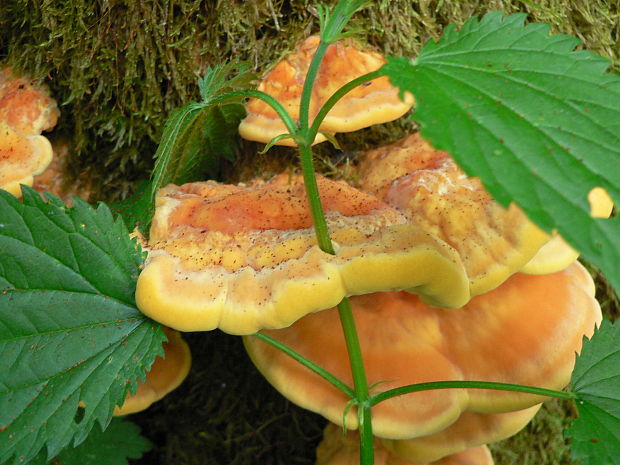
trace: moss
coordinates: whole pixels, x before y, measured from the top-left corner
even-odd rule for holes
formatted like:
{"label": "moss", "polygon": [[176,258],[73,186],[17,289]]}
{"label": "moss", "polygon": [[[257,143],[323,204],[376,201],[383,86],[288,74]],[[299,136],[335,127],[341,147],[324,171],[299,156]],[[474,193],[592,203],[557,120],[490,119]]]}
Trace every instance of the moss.
{"label": "moss", "polygon": [[496,465],[578,465],[575,461],[571,460],[569,445],[563,438],[563,431],[575,415],[570,403],[553,400],[545,403],[537,415],[519,434],[503,441],[494,444],[490,446]]}
{"label": "moss", "polygon": [[[4,0],[0,8],[0,60],[48,82],[54,95],[62,104],[62,117],[58,130],[72,139],[72,176],[92,176],[97,196],[109,200],[126,195],[137,179],[146,177],[152,166],[152,158],[165,121],[171,110],[186,101],[197,98],[196,79],[208,65],[233,57],[248,60],[256,70],[263,71],[298,41],[319,28],[310,0],[264,0],[203,2],[196,0],[131,1],[127,0],[54,2],[39,0]],[[495,9],[527,12],[531,20],[550,22],[555,31],[570,33],[581,37],[590,49],[610,58],[618,70],[620,26],[620,3],[603,0],[584,2],[577,0],[509,0],[450,2],[442,0],[381,0],[355,16],[352,26],[366,31],[364,40],[389,54],[415,56],[425,40],[438,38],[447,24],[461,24],[471,16]],[[406,130],[402,125],[393,125],[388,132],[384,127],[345,137],[346,150],[357,150],[369,141],[394,140]],[[245,156],[254,157],[256,148],[251,146]],[[339,158],[340,154],[332,150],[324,156]]]}
{"label": "moss", "polygon": [[604,316],[612,321],[614,321],[620,317],[620,299],[618,295],[604,277],[598,268],[583,260],[581,260],[592,275],[596,285],[596,297],[600,304]]}

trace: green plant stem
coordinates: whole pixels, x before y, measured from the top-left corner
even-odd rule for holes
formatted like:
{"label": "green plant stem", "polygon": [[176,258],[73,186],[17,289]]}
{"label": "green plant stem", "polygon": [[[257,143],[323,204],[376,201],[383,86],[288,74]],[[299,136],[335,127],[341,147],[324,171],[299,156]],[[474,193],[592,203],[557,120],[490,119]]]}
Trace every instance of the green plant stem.
{"label": "green plant stem", "polygon": [[[313,87],[320,64],[330,42],[321,40],[313,57],[304,84],[300,105],[299,132],[303,141],[299,144],[301,165],[309,204],[314,224],[318,245],[325,253],[335,254],[335,250],[331,241],[323,207],[321,203],[314,169],[311,145],[314,140],[314,134],[310,138],[309,126],[309,106]],[[356,402],[358,410],[360,437],[360,464],[365,465],[373,465],[374,459],[371,414],[369,402],[369,391],[360,347],[354,320],[348,299],[344,298],[338,306],[339,315],[347,347],[354,384]]]}
{"label": "green plant stem", "polygon": [[308,137],[311,137],[313,141],[318,132],[320,124],[321,124],[328,113],[333,107],[343,96],[357,87],[367,82],[382,76],[385,75],[381,69],[374,71],[366,74],[355,79],[344,85],[335,92],[330,97],[320,109],[313,121],[312,125],[308,133]]}
{"label": "green plant stem", "polygon": [[[338,305],[339,315],[347,347],[354,384],[355,393],[354,397],[358,408],[360,437],[360,456],[362,465],[372,465],[374,461],[371,415],[369,400],[369,390],[358,337],[353,316],[348,298],[345,297]],[[331,254],[335,253],[331,240],[319,194],[312,159],[312,152],[309,145],[305,144],[300,146],[301,163],[309,205],[312,213],[317,241],[321,250]]]}
{"label": "green plant stem", "polygon": [[[373,465],[374,459],[371,414],[369,400],[369,390],[358,337],[353,316],[348,298],[345,297],[338,305],[340,319],[347,347],[354,384],[355,393],[354,398],[357,404],[360,436],[360,464],[365,465]],[[304,143],[299,145],[301,164],[309,205],[314,223],[316,237],[320,248],[327,253],[336,254],[331,240],[323,208],[321,203],[313,165],[312,152],[309,143],[306,138]]]}
{"label": "green plant stem", "polygon": [[[371,414],[369,400],[369,391],[360,347],[354,320],[349,301],[346,297],[337,305],[347,347],[354,384],[356,402],[358,410],[360,434],[360,456],[362,465],[372,465],[374,461]],[[310,145],[307,141],[299,146],[302,170],[304,178],[308,200],[312,215],[318,244],[322,251],[331,254],[335,253],[327,225],[317,186]]]}
{"label": "green plant stem", "polygon": [[369,389],[355,323],[348,298],[344,298],[338,305],[338,311],[348,351],[350,365],[354,382],[355,398],[357,402],[360,439],[360,462],[364,465],[372,465],[374,461],[372,429]]}
{"label": "green plant stem", "polygon": [[[349,301],[345,297],[338,305],[339,314],[348,350],[355,390],[355,397],[359,408],[370,407],[367,404],[369,399],[368,386],[360,347],[354,320]],[[312,159],[312,152],[308,144],[300,145],[301,164],[305,182],[307,195],[314,223],[317,241],[321,250],[327,253],[335,254],[320,199]]]}
{"label": "green plant stem", "polygon": [[330,383],[350,398],[355,398],[356,394],[352,388],[329,372],[297,352],[285,344],[263,333],[254,333],[253,336],[271,345],[285,353],[320,376]]}
{"label": "green plant stem", "polygon": [[481,381],[440,381],[436,382],[419,383],[396,388],[371,396],[369,401],[371,406],[375,405],[390,398],[405,394],[427,390],[442,389],[464,388],[475,389],[488,389],[510,391],[522,392],[540,395],[548,397],[554,397],[567,400],[573,400],[577,397],[574,393],[522,385],[515,384]]}
{"label": "green plant stem", "polygon": [[331,241],[323,207],[322,206],[314,169],[312,157],[312,152],[309,144],[299,145],[301,166],[310,210],[313,220],[317,241],[321,250],[335,256],[335,250]]}
{"label": "green plant stem", "polygon": [[299,125],[302,130],[307,129],[309,125],[309,114],[310,102],[312,94],[312,90],[321,62],[329,44],[322,39],[321,39],[309,66],[309,68],[305,79],[300,105]]}
{"label": "green plant stem", "polygon": [[212,99],[204,103],[205,106],[209,106],[228,103],[226,102],[238,102],[240,98],[256,98],[264,101],[273,108],[286,126],[289,133],[293,135],[297,133],[297,127],[294,120],[278,100],[266,93],[258,90],[241,90],[226,93]]}

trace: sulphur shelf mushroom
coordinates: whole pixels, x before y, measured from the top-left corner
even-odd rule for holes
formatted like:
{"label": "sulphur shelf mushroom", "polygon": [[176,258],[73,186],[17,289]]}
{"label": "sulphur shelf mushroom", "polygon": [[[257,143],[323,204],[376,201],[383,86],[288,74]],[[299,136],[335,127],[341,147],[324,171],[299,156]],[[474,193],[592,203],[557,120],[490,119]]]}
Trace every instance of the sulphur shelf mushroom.
{"label": "sulphur shelf mushroom", "polygon": [[[345,436],[341,428],[331,423],[326,426],[324,433],[324,438],[317,448],[316,454],[317,458],[315,465],[359,465],[359,438],[356,431],[348,431]],[[493,459],[488,448],[484,445],[469,448],[435,461],[429,462],[412,462],[385,448],[380,440],[374,440],[374,465],[494,465]]]}
{"label": "sulphur shelf mushroom", "polygon": [[122,406],[115,407],[114,416],[120,416],[135,413],[146,409],[155,402],[160,400],[169,393],[180,385],[188,375],[191,364],[191,355],[189,347],[178,332],[164,327],[164,331],[169,339],[163,344],[164,350],[164,357],[157,357],[147,374],[145,380],[138,383],[137,391],[133,394],[128,394]]}
{"label": "sulphur shelf mushroom", "polygon": [[[381,77],[368,82],[346,94],[329,112],[319,128],[323,133],[351,132],[362,128],[396,119],[408,111],[413,103],[413,97],[407,92],[404,97],[404,101],[399,98],[397,89],[391,85],[386,77]],[[310,125],[322,106],[337,89],[356,78],[378,69],[385,63],[385,59],[378,53],[368,50],[362,50],[359,44],[351,40],[345,40],[331,44],[328,48],[319,69],[313,88],[309,111]],[[294,120],[298,119],[302,90],[311,60],[321,39],[317,36],[311,36],[297,45],[295,51],[282,60],[265,76],[258,89],[272,96],[282,104]],[[277,136],[289,132],[275,111],[263,101],[258,99],[250,99],[246,106],[247,115],[239,127],[239,133],[245,139],[267,143]],[[296,142],[288,138],[277,141],[278,145],[296,146]],[[325,137],[319,133],[314,142],[324,142]]]}
{"label": "sulphur shelf mushroom", "polygon": [[457,453],[505,439],[514,435],[527,425],[540,408],[541,403],[525,409],[502,413],[482,413],[467,411],[462,413],[456,421],[446,428],[436,433],[415,438],[398,440],[390,439],[380,439],[382,447],[401,458],[415,462],[422,461],[434,461]]}
{"label": "sulphur shelf mushroom", "polygon": [[[388,146],[370,151],[362,156],[358,167],[360,187],[382,199],[405,214],[411,222],[436,235],[454,247],[460,254],[469,277],[472,295],[482,294],[496,287],[514,273],[519,271],[538,274],[554,272],[563,269],[578,257],[559,237],[553,239],[529,220],[514,203],[505,209],[492,199],[478,179],[469,177],[458,167],[447,152],[434,149],[418,132]],[[591,196],[594,214],[598,216],[609,216],[611,209],[611,200],[598,190]]]}
{"label": "sulphur shelf mushroom", "polygon": [[[447,380],[470,380],[504,382],[560,389],[568,383],[574,363],[574,353],[580,349],[583,337],[591,335],[601,318],[600,308],[594,297],[594,283],[585,269],[576,262],[563,271],[539,276],[515,274],[495,290],[472,298],[461,310],[448,310],[427,306],[414,295],[404,292],[386,292],[354,297],[350,299],[357,326],[368,382],[377,393],[408,384]],[[386,440],[416,440],[416,446],[409,447],[409,460],[425,461],[438,459],[447,452],[443,441],[433,441],[433,435],[450,433],[450,427],[467,431],[459,422],[466,422],[484,430],[484,420],[476,415],[508,413],[532,408],[545,399],[539,396],[514,392],[473,389],[451,389],[415,392],[389,399],[372,407],[373,429],[375,435]],[[342,416],[349,398],[322,378],[281,352],[257,338],[247,337],[243,339],[253,362],[271,384],[294,403],[325,416],[331,422],[342,425]],[[264,332],[290,347],[350,385],[352,380],[344,339],[340,331],[337,311],[333,309],[306,316],[288,328]],[[495,428],[487,428],[485,433],[461,442],[464,448],[494,440],[488,436]],[[347,429],[357,429],[357,413],[353,407],[347,414]],[[519,419],[511,418],[513,433],[523,426]],[[525,411],[525,418],[534,413]]]}
{"label": "sulphur shelf mushroom", "polygon": [[469,297],[467,280],[457,253],[443,242],[406,221],[403,215],[371,195],[363,193],[346,184],[319,177],[318,183],[332,238],[337,250],[336,256],[325,253],[317,245],[301,177],[283,174],[269,181],[250,185],[226,185],[210,182],[168,186],[160,191],[147,247],[148,256],[137,283],[136,302],[141,311],[163,324],[184,331],[220,329],[231,334],[251,334],[261,329],[286,327],[306,314],[334,306],[345,296],[383,290],[407,289],[422,294],[427,301],[451,307],[462,305]]}
{"label": "sulphur shelf mushroom", "polygon": [[20,184],[32,185],[34,175],[41,174],[51,162],[53,154],[50,142],[40,132],[51,129],[56,123],[59,113],[55,102],[48,94],[47,90],[42,87],[33,85],[29,80],[13,76],[9,69],[0,71],[0,188],[8,191],[16,196],[21,196]]}

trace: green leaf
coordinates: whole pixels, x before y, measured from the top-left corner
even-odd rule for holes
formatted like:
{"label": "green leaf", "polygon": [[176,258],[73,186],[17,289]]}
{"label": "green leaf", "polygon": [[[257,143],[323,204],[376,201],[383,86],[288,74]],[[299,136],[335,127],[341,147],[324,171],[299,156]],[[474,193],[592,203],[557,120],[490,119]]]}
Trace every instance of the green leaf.
{"label": "green leaf", "polygon": [[620,455],[620,323],[613,324],[605,319],[591,339],[585,339],[581,352],[577,357],[571,381],[572,389],[577,397],[577,405],[579,416],[564,434],[572,439],[571,447],[574,459],[581,460],[582,465],[615,465]]}
{"label": "green leaf", "polygon": [[136,227],[141,233],[146,235],[152,215],[152,206],[151,202],[152,194],[152,183],[149,181],[142,181],[137,187],[134,193],[129,197],[121,201],[109,205],[111,211],[120,216],[123,220],[128,230],[133,231]]}
{"label": "green leaf", "polygon": [[161,142],[156,153],[156,164],[152,175],[153,195],[164,185],[171,183],[180,184],[198,179],[217,176],[221,159],[235,160],[237,152],[237,128],[245,113],[243,106],[235,103],[219,106],[192,102],[174,111],[166,124]]}
{"label": "green leaf", "polygon": [[241,120],[245,115],[245,110],[240,102],[247,96],[241,90],[250,88],[255,76],[248,72],[248,64],[232,62],[208,69],[204,76],[198,83],[203,103],[191,102],[173,111],[166,123],[161,141],[155,155],[156,163],[151,177],[152,181],[151,205],[154,204],[156,194],[159,188],[170,183],[180,184],[217,175],[222,158],[234,160],[238,151],[237,140],[237,128]]}
{"label": "green leaf", "polygon": [[595,219],[590,216],[587,193],[596,186],[605,188],[616,204],[620,206],[620,76],[605,73],[609,65],[607,60],[590,52],[573,50],[579,40],[565,35],[549,35],[549,26],[544,24],[523,25],[525,14],[506,16],[494,11],[480,20],[471,19],[458,31],[449,26],[441,42],[428,42],[415,62],[390,58],[384,70],[394,84],[416,96],[416,110],[412,117],[421,124],[423,134],[437,148],[449,151],[468,174],[478,176],[492,195],[504,206],[515,200],[532,220],[547,231],[556,228],[567,241],[601,269],[614,287],[620,290],[620,218]]}
{"label": "green leaf", "polygon": [[204,153],[215,154],[219,157],[200,157],[194,162],[195,166],[186,167],[184,171],[185,177],[181,177],[180,183],[187,182],[194,180],[196,175],[207,177],[214,177],[218,175],[219,167],[218,161],[220,157],[230,161],[235,161],[238,151],[238,128],[240,121],[244,118],[246,113],[244,107],[239,104],[226,104],[228,105],[214,106],[210,111],[205,113],[203,123],[208,130],[203,140],[204,145],[203,150]]}
{"label": "green leaf", "polygon": [[136,424],[115,417],[104,431],[98,424],[94,427],[84,442],[75,447],[68,447],[50,462],[43,451],[30,461],[29,465],[129,465],[128,459],[139,459],[146,452],[152,448],[152,442],[140,435],[140,429]]}
{"label": "green leaf", "polygon": [[[23,187],[23,203],[4,191],[0,192],[0,463],[28,463],[45,445],[50,459],[71,443],[78,444],[85,439],[96,420],[103,428],[109,423],[115,405],[121,402],[129,389],[135,391],[138,379],[143,379],[146,370],[161,353],[165,336],[159,325],[143,316],[135,306],[134,295],[142,254],[135,241],[130,240],[123,222],[114,219],[104,203],[95,208],[75,198],[73,208],[65,208],[57,197],[49,195],[47,203],[32,189]],[[79,402],[86,407],[78,413]]]}
{"label": "green leaf", "polygon": [[152,448],[152,443],[140,435],[140,427],[130,422],[118,419],[114,419],[104,431],[97,425],[83,443],[74,448],[67,448],[60,453],[55,462],[61,465],[128,465],[128,459],[138,459],[146,452]]}
{"label": "green leaf", "polygon": [[[249,71],[249,64],[245,62],[240,62],[232,61],[225,64],[208,68],[204,75],[198,82],[200,93],[204,103],[209,103],[217,97],[229,92],[251,88],[256,78],[255,74]],[[239,97],[236,101],[240,101]]]}
{"label": "green leaf", "polygon": [[198,121],[201,114],[209,108],[209,104],[191,102],[173,111],[166,123],[161,140],[155,155],[155,167],[151,177],[154,196],[159,188],[173,181],[183,169],[186,163],[193,163],[190,158],[201,149],[200,144],[194,143],[195,139],[202,139],[204,133],[199,126]]}

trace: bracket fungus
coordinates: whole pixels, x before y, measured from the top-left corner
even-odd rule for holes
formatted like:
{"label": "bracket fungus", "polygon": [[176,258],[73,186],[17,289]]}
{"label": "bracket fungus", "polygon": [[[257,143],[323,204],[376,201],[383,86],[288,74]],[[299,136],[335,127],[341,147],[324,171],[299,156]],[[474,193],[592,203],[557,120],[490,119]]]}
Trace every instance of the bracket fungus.
{"label": "bracket fungus", "polygon": [[269,181],[247,185],[224,185],[213,182],[191,183],[180,187],[172,185],[160,190],[150,233],[145,266],[138,279],[136,298],[140,310],[160,323],[184,331],[220,329],[231,334],[251,334],[261,329],[286,327],[304,315],[337,305],[344,296],[386,290],[407,289],[421,294],[428,302],[453,307],[461,305],[469,299],[467,279],[457,253],[442,241],[406,222],[402,214],[377,199],[346,184],[319,177],[318,184],[330,231],[337,250],[335,256],[324,252],[317,245],[301,176],[282,174]]}
{"label": "bracket fungus", "polygon": [[[444,240],[459,251],[470,280],[472,295],[478,295],[493,289],[515,272],[523,271],[528,264],[550,240],[551,236],[539,228],[514,204],[505,209],[492,199],[478,179],[469,177],[458,167],[447,152],[434,149],[418,132],[391,145],[367,152],[359,164],[359,180],[361,188],[374,194],[407,215],[409,220]],[[558,255],[549,250],[547,254],[538,256],[537,263],[546,263],[546,272],[560,271],[574,261],[576,256],[572,255],[560,261]]]}
{"label": "bracket fungus", "polygon": [[[515,274],[493,291],[474,297],[460,310],[448,310],[426,306],[417,296],[404,292],[385,292],[352,297],[350,301],[355,318],[368,381],[378,393],[409,384],[447,380],[470,380],[512,383],[559,389],[569,383],[575,352],[580,350],[583,337],[590,336],[602,318],[599,305],[594,296],[594,284],[590,275],[578,262],[562,271],[544,275]],[[480,414],[496,414],[528,409],[546,399],[538,395],[482,389],[448,389],[414,392],[389,399],[372,406],[374,435],[385,439],[404,440],[437,434],[459,421],[465,412]],[[256,338],[246,337],[244,341],[251,358],[259,370],[278,391],[298,405],[321,414],[333,423],[340,424],[349,398],[323,379],[278,350]],[[352,380],[344,338],[340,333],[336,309],[331,309],[304,317],[288,328],[265,332],[351,385]],[[357,429],[357,413],[353,407],[347,414],[347,429]],[[486,442],[484,437],[475,440]]]}
{"label": "bracket fungus", "polygon": [[24,78],[13,77],[10,70],[6,69],[0,72],[0,187],[16,196],[21,196],[20,184],[32,185],[34,175],[42,173],[51,162],[53,154],[50,142],[40,133],[55,126],[59,114],[56,103],[43,87],[33,85],[30,81]]}
{"label": "bracket fungus", "polygon": [[114,416],[120,416],[135,413],[146,409],[175,389],[184,381],[188,374],[191,366],[191,355],[189,347],[182,337],[179,332],[163,327],[169,341],[163,343],[164,351],[164,357],[157,357],[147,374],[144,381],[138,383],[136,394],[128,394],[122,406],[115,407]]}
{"label": "bracket fungus", "polygon": [[[359,465],[359,434],[354,431],[347,431],[345,436],[340,426],[329,423],[324,430],[324,437],[316,451],[317,459],[314,465]],[[429,462],[412,461],[402,457],[396,453],[385,448],[380,440],[374,439],[374,465],[493,465],[494,463],[488,447],[482,445],[466,449],[456,453],[448,455],[441,459]]]}
{"label": "bracket fungus", "polygon": [[[320,131],[326,133],[350,132],[373,125],[393,120],[405,114],[413,105],[413,98],[410,93],[405,93],[404,100],[400,99],[397,88],[390,84],[388,78],[384,76],[370,81],[346,94],[329,112],[320,126]],[[379,53],[368,50],[362,50],[359,44],[350,39],[333,43],[328,47],[317,74],[310,101],[309,115],[311,123],[321,107],[341,86],[367,73],[378,70],[386,61]],[[305,78],[312,59],[320,41],[319,36],[311,36],[297,45],[296,50],[277,64],[265,77],[258,88],[278,100],[296,121],[299,117],[299,107]],[[247,115],[238,128],[242,137],[249,140],[267,143],[277,136],[288,132],[277,113],[263,101],[258,99],[250,99],[246,106]],[[296,146],[295,142],[291,138],[279,140],[276,145]],[[327,139],[320,132],[313,143],[318,143]]]}
{"label": "bracket fungus", "polygon": [[490,444],[513,436],[526,426],[540,409],[541,403],[525,409],[502,413],[483,413],[464,411],[456,421],[446,428],[436,433],[425,436],[401,440],[381,439],[381,443],[386,449],[402,458],[415,462],[426,461],[433,461],[486,444]]}

